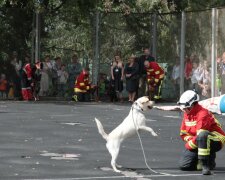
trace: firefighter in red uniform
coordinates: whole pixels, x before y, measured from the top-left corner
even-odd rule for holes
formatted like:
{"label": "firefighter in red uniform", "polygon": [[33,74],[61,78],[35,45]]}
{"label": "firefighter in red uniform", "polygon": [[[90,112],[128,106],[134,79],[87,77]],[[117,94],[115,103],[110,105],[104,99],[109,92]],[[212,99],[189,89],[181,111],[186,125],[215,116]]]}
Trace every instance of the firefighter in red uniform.
{"label": "firefighter in red uniform", "polygon": [[184,142],[185,140],[185,150],[182,157],[180,161],[180,170],[198,170],[202,169],[202,175],[210,175],[212,174],[210,170],[214,169],[216,165],[215,160],[216,156],[216,152],[221,149],[225,141],[225,134],[221,127],[220,123],[218,121],[211,112],[204,108],[198,104],[199,96],[196,92],[191,90],[186,90],[181,96],[178,103],[181,109],[185,113],[183,118],[182,123],[180,130],[180,135]]}
{"label": "firefighter in red uniform", "polygon": [[22,73],[21,85],[22,87],[22,94],[23,100],[29,101],[27,100],[32,100],[32,95],[31,84],[32,74],[32,70],[30,62],[30,58],[28,56],[26,57],[25,58],[25,65],[23,66]]}
{"label": "firefighter in red uniform", "polygon": [[154,62],[145,61],[144,64],[146,69],[147,75],[147,80],[149,87],[149,89],[150,99],[154,99],[156,101],[160,99],[161,99],[161,88],[164,77],[164,70],[160,67],[158,63],[153,61]]}
{"label": "firefighter in red uniform", "polygon": [[73,97],[75,101],[89,101],[90,97],[90,92],[89,94],[90,88],[89,71],[89,69],[88,68],[84,68],[81,73],[80,73],[76,79],[74,90],[75,94]]}

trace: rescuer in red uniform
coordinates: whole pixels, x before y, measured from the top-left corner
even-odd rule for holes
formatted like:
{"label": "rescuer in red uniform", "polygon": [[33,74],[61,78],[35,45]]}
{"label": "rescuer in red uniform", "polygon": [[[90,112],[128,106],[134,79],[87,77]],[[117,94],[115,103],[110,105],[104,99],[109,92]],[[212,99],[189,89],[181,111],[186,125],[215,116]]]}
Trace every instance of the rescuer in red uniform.
{"label": "rescuer in red uniform", "polygon": [[90,85],[89,72],[88,68],[84,68],[81,73],[80,73],[76,79],[74,90],[75,94],[76,95],[72,97],[76,100],[74,101],[89,101],[90,97],[90,92],[89,94],[90,89]]}
{"label": "rescuer in red uniform", "polygon": [[22,87],[22,94],[23,100],[29,101],[27,100],[32,100],[32,92],[31,88],[32,72],[32,68],[30,63],[30,59],[27,55],[27,57],[25,57],[25,65],[23,66],[22,73],[21,85]]}
{"label": "rescuer in red uniform", "polygon": [[160,67],[158,63],[154,61],[153,62],[145,61],[144,64],[146,69],[147,75],[147,82],[149,86],[149,89],[150,99],[154,99],[156,101],[160,99],[161,99],[161,89],[164,76],[164,70]]}
{"label": "rescuer in red uniform", "polygon": [[182,157],[180,161],[180,170],[193,170],[202,169],[202,175],[212,175],[210,170],[214,169],[216,165],[215,160],[216,156],[216,152],[221,149],[225,141],[225,134],[221,127],[220,123],[218,121],[211,112],[204,108],[198,104],[199,96],[196,92],[191,90],[186,90],[181,96],[178,103],[181,109],[185,113],[183,118],[182,123],[180,130],[180,135],[185,143],[185,150]]}

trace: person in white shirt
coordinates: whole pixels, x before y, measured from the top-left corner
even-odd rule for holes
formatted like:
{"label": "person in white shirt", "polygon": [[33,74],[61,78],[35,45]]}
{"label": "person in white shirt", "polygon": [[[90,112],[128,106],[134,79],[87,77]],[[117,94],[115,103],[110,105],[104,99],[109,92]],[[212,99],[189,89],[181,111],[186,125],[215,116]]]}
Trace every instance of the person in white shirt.
{"label": "person in white shirt", "polygon": [[49,94],[49,90],[51,83],[50,85],[51,80],[50,78],[52,69],[52,65],[50,60],[50,56],[48,54],[47,56],[46,54],[45,59],[43,63],[43,69],[41,71],[42,76],[41,74],[40,89],[40,96],[48,96]]}
{"label": "person in white shirt", "polygon": [[58,85],[58,95],[62,97],[66,96],[65,95],[67,86],[66,86],[69,75],[67,71],[65,69],[65,65],[63,64],[62,63],[61,68],[58,72],[58,82],[59,80]]}
{"label": "person in white shirt", "polygon": [[211,70],[209,66],[207,61],[204,61],[203,65],[203,69],[201,75],[200,74],[200,79],[199,83],[198,83],[201,89],[202,89],[202,93],[201,93],[203,97],[201,98],[209,98],[211,94],[211,90],[210,86],[211,82]]}
{"label": "person in white shirt", "polygon": [[197,65],[199,64],[197,62],[193,62],[192,76],[191,77],[192,89],[196,89],[194,90],[199,91],[200,89],[198,83],[200,80],[201,75],[203,70],[201,64]]}
{"label": "person in white shirt", "polygon": [[175,95],[179,94],[180,82],[180,66],[179,59],[177,56],[176,60],[176,64],[173,66],[172,75],[172,80],[174,85],[174,89]]}

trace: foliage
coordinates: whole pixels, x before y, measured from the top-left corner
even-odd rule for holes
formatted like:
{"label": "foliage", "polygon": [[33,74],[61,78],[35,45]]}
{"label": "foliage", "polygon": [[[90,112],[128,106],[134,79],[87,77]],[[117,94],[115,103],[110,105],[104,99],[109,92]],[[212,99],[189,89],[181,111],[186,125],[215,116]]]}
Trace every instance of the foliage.
{"label": "foliage", "polygon": [[[41,14],[41,55],[50,54],[54,57],[57,56],[63,56],[64,60],[68,60],[74,52],[78,53],[80,57],[88,56],[93,59],[93,55],[95,32],[95,11],[102,11],[100,19],[100,54],[102,63],[110,63],[115,51],[119,49],[122,53],[124,61],[131,53],[139,53],[143,47],[150,47],[152,42],[153,13],[157,14],[157,27],[158,31],[157,48],[159,60],[163,61],[168,60],[172,60],[179,54],[180,28],[180,12],[184,10],[189,11],[194,11],[206,9],[219,6],[224,6],[225,2],[222,0],[209,1],[211,0],[122,0],[2,0],[0,3],[0,53],[10,53],[16,49],[22,56],[26,51],[31,52],[34,20],[35,11]],[[210,13],[207,13],[199,19],[197,14],[189,13],[187,19],[187,53],[189,54],[193,52],[206,51],[206,44],[210,43],[209,39],[205,39],[210,35],[210,20]],[[207,53],[201,55],[207,57]],[[172,14],[163,14],[172,12]]]}

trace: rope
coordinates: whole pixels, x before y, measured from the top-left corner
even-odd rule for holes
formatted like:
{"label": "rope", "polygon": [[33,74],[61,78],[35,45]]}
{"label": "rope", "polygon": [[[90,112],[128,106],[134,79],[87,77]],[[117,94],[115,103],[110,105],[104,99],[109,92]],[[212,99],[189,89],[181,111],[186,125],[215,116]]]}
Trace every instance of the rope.
{"label": "rope", "polygon": [[170,175],[170,174],[159,172],[152,169],[147,162],[147,160],[145,152],[142,141],[140,135],[138,131],[138,128],[134,120],[133,111],[133,106],[132,109],[132,117],[133,121],[136,131],[136,132],[138,136],[142,151],[146,167],[152,172],[156,174],[169,175]]}

